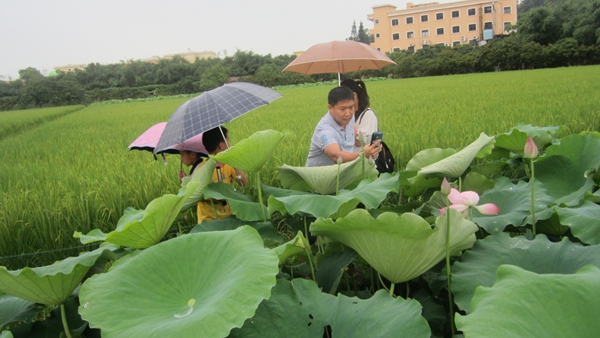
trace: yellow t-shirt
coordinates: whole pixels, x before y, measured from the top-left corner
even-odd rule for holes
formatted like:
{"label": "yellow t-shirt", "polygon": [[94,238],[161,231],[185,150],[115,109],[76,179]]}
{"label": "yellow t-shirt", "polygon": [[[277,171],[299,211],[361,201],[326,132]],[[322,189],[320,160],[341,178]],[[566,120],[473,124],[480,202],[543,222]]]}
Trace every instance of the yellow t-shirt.
{"label": "yellow t-shirt", "polygon": [[[233,214],[233,212],[226,200],[222,200],[206,199],[207,200],[200,201],[197,206],[198,220],[198,224],[205,220],[208,221],[215,219],[215,211],[216,211],[218,219],[222,219]],[[224,164],[220,169],[222,179],[221,182],[232,185],[233,182],[237,174],[234,168],[226,164]],[[212,180],[214,182],[219,182],[218,172],[217,168],[213,171]],[[207,162],[205,161],[198,166],[199,168]]]}

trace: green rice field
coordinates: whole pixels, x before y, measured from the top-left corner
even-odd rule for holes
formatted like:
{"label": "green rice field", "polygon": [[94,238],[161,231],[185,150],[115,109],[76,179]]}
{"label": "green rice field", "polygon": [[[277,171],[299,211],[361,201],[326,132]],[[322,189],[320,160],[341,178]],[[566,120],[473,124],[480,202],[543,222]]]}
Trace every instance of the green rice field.
{"label": "green rice field", "polygon": [[[186,98],[147,102],[136,102],[0,112],[0,264],[14,269],[26,266],[44,265],[82,251],[78,240],[72,237],[74,230],[86,233],[97,227],[105,231],[113,230],[126,207],[142,209],[153,199],[166,193],[178,193],[179,157],[167,154],[168,166],[147,152],[127,150],[127,146],[140,134],[155,123],[168,120],[170,115]],[[399,171],[419,151],[429,148],[460,148],[474,141],[482,131],[489,135],[506,132],[519,123],[539,126],[564,126],[558,136],[600,129],[600,66],[566,68],[377,81],[367,82],[372,107],[378,116],[380,129],[384,131],[384,139],[394,153]],[[259,130],[272,129],[291,132],[278,149],[261,174],[264,184],[276,185],[277,167],[283,164],[304,166],[314,126],[327,110],[327,94],[331,86],[299,87],[279,90],[284,96],[271,104],[248,113],[227,125],[233,144]]]}

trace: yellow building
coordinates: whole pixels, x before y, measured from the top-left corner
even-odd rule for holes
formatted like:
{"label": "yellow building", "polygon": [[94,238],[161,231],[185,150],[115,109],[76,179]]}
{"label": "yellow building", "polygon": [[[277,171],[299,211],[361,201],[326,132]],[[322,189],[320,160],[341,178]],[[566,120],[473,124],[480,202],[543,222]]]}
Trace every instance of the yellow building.
{"label": "yellow building", "polygon": [[517,22],[517,0],[489,0],[485,1],[477,0],[466,0],[457,2],[442,4],[435,2],[420,4],[407,3],[407,9],[397,10],[396,6],[388,4],[373,6],[373,13],[368,15],[368,19],[373,22],[374,26],[370,31],[374,38],[371,46],[383,52],[391,52],[403,50],[417,50],[427,46],[442,44],[450,46],[487,41],[495,36],[508,34],[506,29]]}
{"label": "yellow building", "polygon": [[215,58],[218,56],[213,52],[211,51],[195,52],[191,51],[189,52],[181,53],[165,55],[164,56],[165,59],[171,59],[176,55],[178,55],[182,57],[191,63],[195,62],[196,58],[200,59]]}
{"label": "yellow building", "polygon": [[70,65],[63,66],[59,66],[53,67],[54,70],[59,71],[65,72],[70,72],[75,71],[75,69],[85,70],[86,64],[68,64]]}

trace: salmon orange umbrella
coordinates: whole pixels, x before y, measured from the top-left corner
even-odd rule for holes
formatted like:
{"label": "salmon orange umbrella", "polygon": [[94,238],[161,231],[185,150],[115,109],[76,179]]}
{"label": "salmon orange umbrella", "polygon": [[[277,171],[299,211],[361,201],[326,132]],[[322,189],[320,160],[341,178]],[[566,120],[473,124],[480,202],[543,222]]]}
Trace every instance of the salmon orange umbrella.
{"label": "salmon orange umbrella", "polygon": [[318,44],[311,47],[299,56],[286,67],[282,70],[300,73],[304,75],[326,73],[338,73],[338,80],[340,80],[340,74],[361,70],[369,70],[380,69],[388,65],[396,63],[384,54],[369,45],[351,40],[344,41],[334,41]]}

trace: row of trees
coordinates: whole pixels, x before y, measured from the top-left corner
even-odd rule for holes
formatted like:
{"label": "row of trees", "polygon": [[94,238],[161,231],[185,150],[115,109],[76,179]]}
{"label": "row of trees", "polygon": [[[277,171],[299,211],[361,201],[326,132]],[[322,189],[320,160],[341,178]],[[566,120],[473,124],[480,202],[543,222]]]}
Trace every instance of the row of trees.
{"label": "row of trees", "polygon": [[[195,93],[211,89],[238,78],[265,86],[296,84],[335,79],[336,74],[322,74],[309,76],[281,71],[296,57],[294,55],[266,56],[238,50],[234,55],[221,58],[199,59],[191,63],[179,56],[169,59],[162,59],[156,64],[133,60],[116,64],[102,65],[98,63],[91,63],[83,70],[59,74],[53,77],[44,77],[37,69],[29,68],[19,71],[20,79],[12,81],[0,81],[0,110],[4,110],[49,104],[58,105],[89,102],[112,99],[136,98],[154,95],[169,95]],[[482,72],[582,65],[600,63],[600,0],[524,0],[519,6],[519,20],[516,31],[509,36],[493,39],[483,46],[463,45],[457,47],[433,46],[413,52],[405,51],[388,54],[397,64],[378,71],[364,71],[359,74],[346,74],[346,77],[369,76],[386,76],[400,78]],[[371,38],[361,22],[358,28],[354,22],[348,39],[368,43]]]}

